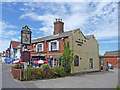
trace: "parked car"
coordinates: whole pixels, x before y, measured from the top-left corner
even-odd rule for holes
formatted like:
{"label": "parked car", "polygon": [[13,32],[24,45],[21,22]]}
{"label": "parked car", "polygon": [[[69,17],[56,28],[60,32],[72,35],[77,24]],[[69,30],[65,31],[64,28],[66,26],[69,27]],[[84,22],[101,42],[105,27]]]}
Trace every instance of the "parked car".
{"label": "parked car", "polygon": [[112,64],[108,64],[109,69],[113,69],[114,67],[114,65]]}
{"label": "parked car", "polygon": [[6,63],[10,64],[12,61],[12,59],[10,58],[6,58],[4,59],[5,63]]}

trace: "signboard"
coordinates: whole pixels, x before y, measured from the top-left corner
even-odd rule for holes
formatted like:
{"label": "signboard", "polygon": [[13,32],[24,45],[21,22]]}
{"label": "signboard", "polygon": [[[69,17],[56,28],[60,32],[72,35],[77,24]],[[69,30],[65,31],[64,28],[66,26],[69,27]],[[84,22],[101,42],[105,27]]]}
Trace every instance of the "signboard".
{"label": "signboard", "polygon": [[30,52],[28,51],[23,51],[21,57],[22,61],[25,62],[29,62],[30,64]]}
{"label": "signboard", "polygon": [[21,35],[21,44],[26,45],[30,45],[31,43],[31,33],[32,33],[30,29],[29,30],[28,26],[26,26],[22,28]]}
{"label": "signboard", "polygon": [[22,44],[27,44],[27,45],[31,43],[30,40],[30,34],[26,33],[23,32],[22,35]]}

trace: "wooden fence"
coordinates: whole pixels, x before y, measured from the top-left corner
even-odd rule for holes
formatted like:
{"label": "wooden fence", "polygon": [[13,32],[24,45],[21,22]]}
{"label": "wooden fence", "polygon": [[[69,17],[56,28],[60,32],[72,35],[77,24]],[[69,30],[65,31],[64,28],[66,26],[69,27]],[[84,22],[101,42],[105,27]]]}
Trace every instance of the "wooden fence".
{"label": "wooden fence", "polygon": [[17,69],[12,67],[11,69],[11,73],[14,78],[20,80],[21,80],[21,69]]}
{"label": "wooden fence", "polygon": [[64,75],[64,71],[63,68],[59,69],[42,69],[38,68],[34,69],[25,69],[21,68],[21,69],[14,67],[11,68],[11,73],[14,78],[22,81],[34,80],[39,79],[48,79],[62,76]]}
{"label": "wooden fence", "polygon": [[29,71],[27,70],[29,69],[18,69],[14,67],[11,68],[11,73],[14,78],[22,81],[23,80],[29,80],[31,76],[31,72]]}
{"label": "wooden fence", "polygon": [[47,78],[51,78],[55,77],[55,73],[52,72],[52,69],[43,69],[45,70],[41,69],[32,69],[34,70],[30,69],[32,70],[26,69],[17,69],[14,67],[12,67],[11,72],[12,76],[16,79],[23,81],[24,80],[25,81],[39,79]]}

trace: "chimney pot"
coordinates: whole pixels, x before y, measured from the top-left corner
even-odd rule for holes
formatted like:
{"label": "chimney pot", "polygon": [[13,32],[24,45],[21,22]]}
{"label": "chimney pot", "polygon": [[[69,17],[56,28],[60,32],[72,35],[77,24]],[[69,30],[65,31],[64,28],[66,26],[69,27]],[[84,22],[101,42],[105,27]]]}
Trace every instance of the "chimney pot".
{"label": "chimney pot", "polygon": [[57,18],[55,23],[54,21],[54,32],[53,33],[54,35],[63,33],[64,31],[64,22],[61,21],[63,20],[59,18],[58,20]]}

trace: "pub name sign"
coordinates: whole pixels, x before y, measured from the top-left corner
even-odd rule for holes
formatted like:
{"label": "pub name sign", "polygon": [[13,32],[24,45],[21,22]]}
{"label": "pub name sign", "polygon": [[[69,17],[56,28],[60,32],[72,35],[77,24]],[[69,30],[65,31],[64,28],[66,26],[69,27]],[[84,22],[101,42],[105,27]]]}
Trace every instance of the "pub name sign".
{"label": "pub name sign", "polygon": [[31,43],[31,33],[32,33],[30,29],[29,30],[28,26],[26,26],[22,28],[21,33],[21,44],[26,45],[30,45]]}

